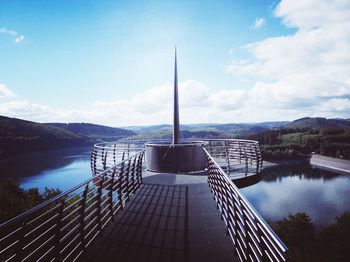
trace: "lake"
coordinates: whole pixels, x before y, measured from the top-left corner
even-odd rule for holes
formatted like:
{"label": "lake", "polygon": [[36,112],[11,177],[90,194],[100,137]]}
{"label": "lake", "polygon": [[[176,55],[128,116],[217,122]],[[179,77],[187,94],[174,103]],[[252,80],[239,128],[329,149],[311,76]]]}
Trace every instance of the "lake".
{"label": "lake", "polygon": [[[288,164],[284,164],[266,168],[262,173],[262,178],[260,182],[249,187],[241,189],[241,191],[265,219],[275,221],[287,216],[289,213],[306,212],[317,225],[324,225],[332,223],[336,215],[339,215],[345,211],[350,211],[350,176],[312,168],[305,159],[304,161],[289,161]],[[33,187],[38,187],[41,192],[47,187],[52,188],[58,188],[64,191],[86,180],[91,177],[90,160],[91,147],[71,149],[33,153],[0,161],[0,166],[1,182],[11,178],[18,181],[23,188],[27,189]]]}
{"label": "lake", "polygon": [[0,160],[0,183],[2,183],[8,179],[12,179],[18,181],[22,188],[29,189],[27,188],[37,187],[42,193],[45,189],[45,187],[52,188],[58,188],[63,191],[75,186],[91,177],[90,158],[92,147],[84,147],[82,148],[66,149],[32,153],[21,155],[20,157],[16,157]]}
{"label": "lake", "polygon": [[350,175],[343,174],[339,174],[314,168],[309,164],[308,160],[303,160],[299,161],[293,161],[264,169],[262,172],[262,178],[260,182],[252,186],[241,189],[241,191],[252,204],[255,208],[265,219],[274,221],[279,220],[291,213],[294,214],[298,212],[306,212],[317,225],[324,225],[331,224],[334,220],[335,216],[339,215],[346,211],[350,211]]}

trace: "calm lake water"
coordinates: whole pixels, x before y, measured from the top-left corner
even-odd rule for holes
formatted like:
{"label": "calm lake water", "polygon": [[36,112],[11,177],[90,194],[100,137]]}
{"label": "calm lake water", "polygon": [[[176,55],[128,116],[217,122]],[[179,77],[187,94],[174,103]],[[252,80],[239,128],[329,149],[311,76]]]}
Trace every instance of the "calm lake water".
{"label": "calm lake water", "polygon": [[45,187],[52,188],[58,188],[63,191],[68,189],[90,178],[91,178],[90,157],[92,147],[86,147],[82,148],[68,149],[32,153],[0,161],[0,183],[2,183],[8,179],[12,179],[18,181],[22,188],[29,189],[27,188],[37,187],[42,193],[45,189]]}
{"label": "calm lake water", "polygon": [[[290,213],[305,212],[309,214],[314,222],[320,225],[330,224],[334,221],[334,217],[346,211],[350,211],[350,175],[342,175],[330,172],[312,168],[307,161],[301,161],[297,162],[293,161],[286,165],[280,165],[264,169],[262,175],[262,179],[259,183],[240,190],[264,218],[269,219],[274,221],[286,217]],[[42,192],[46,187],[53,188],[58,188],[64,191],[82,182],[91,177],[90,160],[90,154],[92,147],[53,151],[28,154],[23,156],[0,161],[0,183],[9,178],[17,180],[23,188],[38,187]]]}
{"label": "calm lake water", "polygon": [[275,221],[288,216],[289,213],[294,214],[298,212],[306,212],[317,225],[325,225],[333,223],[335,216],[339,215],[346,211],[350,211],[350,175],[340,174],[313,168],[309,165],[308,161],[292,161],[287,164],[270,167],[263,170],[262,174],[262,178],[260,182],[249,187],[241,189],[241,191],[264,218]]}

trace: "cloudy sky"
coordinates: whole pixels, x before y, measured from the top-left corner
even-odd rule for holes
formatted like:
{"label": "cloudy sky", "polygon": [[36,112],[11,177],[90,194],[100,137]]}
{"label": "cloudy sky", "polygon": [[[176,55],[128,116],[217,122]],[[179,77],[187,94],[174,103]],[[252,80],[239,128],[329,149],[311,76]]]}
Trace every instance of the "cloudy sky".
{"label": "cloudy sky", "polygon": [[170,123],[172,111],[172,94],[174,46],[178,48],[178,66],[180,89],[180,121],[185,124],[198,123],[258,122],[280,120],[292,120],[306,116],[339,117],[350,118],[350,0],[284,0],[280,1],[258,0],[186,1],[72,0],[0,0],[0,115],[14,117],[41,122],[89,122],[118,126]]}

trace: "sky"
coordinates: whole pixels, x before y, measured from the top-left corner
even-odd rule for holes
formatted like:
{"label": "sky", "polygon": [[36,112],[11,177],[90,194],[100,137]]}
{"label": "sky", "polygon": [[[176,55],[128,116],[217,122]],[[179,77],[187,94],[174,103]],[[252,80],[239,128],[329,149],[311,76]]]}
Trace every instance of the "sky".
{"label": "sky", "polygon": [[182,1],[82,0],[0,0],[0,115],[40,122],[87,122],[115,126],[166,124],[172,122],[172,92],[174,65],[174,47],[177,46],[180,111],[181,124],[200,123],[235,123],[292,120],[305,117],[350,118],[350,0],[280,0],[223,0],[219,1],[203,0]]}

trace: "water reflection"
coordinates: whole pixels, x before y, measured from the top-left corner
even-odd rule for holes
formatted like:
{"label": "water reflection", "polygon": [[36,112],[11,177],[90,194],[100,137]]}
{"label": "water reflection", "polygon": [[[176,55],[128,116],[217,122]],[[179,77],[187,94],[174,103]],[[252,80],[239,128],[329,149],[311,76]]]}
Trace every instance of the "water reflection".
{"label": "water reflection", "polygon": [[59,150],[39,152],[25,154],[18,157],[7,158],[0,161],[0,184],[9,179],[17,180],[23,188],[37,187],[42,191],[45,187],[56,188],[63,190],[65,190],[91,177],[91,172],[89,163],[90,159],[91,147],[80,148]]}
{"label": "water reflection", "polygon": [[350,176],[344,175],[322,170],[315,169],[309,166],[307,162],[294,162],[287,165],[281,165],[265,169],[262,173],[262,180],[257,184],[247,188],[241,189],[243,193],[253,205],[262,215],[265,219],[278,220],[286,216],[290,213],[305,212],[310,215],[314,222],[319,225],[323,225],[333,223],[335,215],[339,215],[346,211],[350,211]]}
{"label": "water reflection", "polygon": [[309,160],[292,160],[294,161],[282,162],[278,164],[278,165],[266,168],[262,172],[262,179],[267,182],[273,182],[282,178],[283,177],[292,177],[297,176],[303,179],[317,180],[321,179],[326,181],[327,180],[331,180],[338,177],[347,177],[348,175],[341,173],[337,173],[312,167],[309,163]]}

